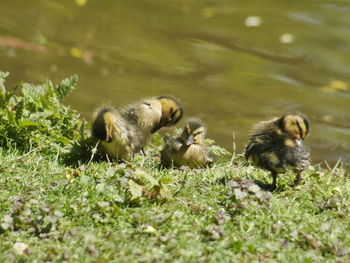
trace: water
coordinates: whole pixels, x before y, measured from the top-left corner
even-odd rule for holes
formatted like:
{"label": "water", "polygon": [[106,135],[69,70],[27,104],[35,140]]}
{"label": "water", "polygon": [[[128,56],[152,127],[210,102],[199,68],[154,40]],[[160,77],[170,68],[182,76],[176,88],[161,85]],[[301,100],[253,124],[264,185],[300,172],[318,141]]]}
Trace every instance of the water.
{"label": "water", "polygon": [[[238,152],[242,152],[251,126],[258,121],[300,110],[308,115],[312,123],[311,135],[306,141],[311,148],[313,163],[327,161],[333,164],[340,158],[350,165],[350,86],[350,21],[348,17],[350,6],[349,1],[282,1],[278,0],[258,1],[225,0],[211,1],[171,0],[167,1],[145,0],[107,0],[103,1],[81,0],[32,1],[18,0],[0,1],[0,70],[11,72],[7,85],[12,85],[21,80],[37,83],[50,79],[57,81],[73,74],[79,74],[79,86],[65,102],[89,119],[94,108],[106,101],[118,106],[131,102],[140,98],[163,94],[171,94],[181,99],[185,107],[185,117],[196,116],[202,119],[208,128],[208,137],[232,151],[233,132]],[[183,126],[184,120],[178,126]]]}

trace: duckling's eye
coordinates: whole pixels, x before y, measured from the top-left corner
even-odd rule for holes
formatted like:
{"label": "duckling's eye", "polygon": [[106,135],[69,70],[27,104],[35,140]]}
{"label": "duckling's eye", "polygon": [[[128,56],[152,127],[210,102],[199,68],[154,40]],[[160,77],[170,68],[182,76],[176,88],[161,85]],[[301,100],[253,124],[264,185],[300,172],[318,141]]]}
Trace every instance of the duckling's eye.
{"label": "duckling's eye", "polygon": [[200,131],[194,134],[192,135],[195,136],[196,136],[203,133],[203,131]]}
{"label": "duckling's eye", "polygon": [[152,108],[151,105],[151,104],[144,102],[143,104],[151,108]]}

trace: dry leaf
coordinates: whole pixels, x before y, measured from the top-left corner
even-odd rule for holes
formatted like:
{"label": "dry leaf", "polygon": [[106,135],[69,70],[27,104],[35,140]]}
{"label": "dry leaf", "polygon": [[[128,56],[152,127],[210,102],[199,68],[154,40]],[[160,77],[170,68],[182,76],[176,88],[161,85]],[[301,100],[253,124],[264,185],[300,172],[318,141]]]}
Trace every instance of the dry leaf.
{"label": "dry leaf", "polygon": [[28,245],[24,243],[20,242],[16,242],[13,246],[13,248],[16,254],[21,255],[22,255],[28,252]]}
{"label": "dry leaf", "polygon": [[318,250],[320,249],[320,245],[318,241],[311,235],[304,233],[306,232],[300,231],[299,230],[299,234],[305,238],[310,244],[312,248]]}
{"label": "dry leaf", "polygon": [[247,190],[250,192],[255,194],[256,193],[260,191],[261,190],[259,186],[255,184],[253,184],[249,186]]}
{"label": "dry leaf", "polygon": [[237,200],[242,200],[249,194],[246,192],[242,191],[238,188],[235,188],[234,191],[235,196]]}

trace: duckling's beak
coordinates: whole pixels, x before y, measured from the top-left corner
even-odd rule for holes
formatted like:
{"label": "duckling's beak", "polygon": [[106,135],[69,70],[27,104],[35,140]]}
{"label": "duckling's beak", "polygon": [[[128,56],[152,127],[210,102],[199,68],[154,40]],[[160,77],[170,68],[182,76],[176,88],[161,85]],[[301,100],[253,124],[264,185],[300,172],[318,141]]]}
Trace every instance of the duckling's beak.
{"label": "duckling's beak", "polygon": [[160,121],[151,131],[152,134],[158,131],[159,129],[163,127],[163,125]]}
{"label": "duckling's beak", "polygon": [[185,143],[187,146],[192,145],[194,140],[194,136],[193,135],[189,135],[189,136],[185,142]]}

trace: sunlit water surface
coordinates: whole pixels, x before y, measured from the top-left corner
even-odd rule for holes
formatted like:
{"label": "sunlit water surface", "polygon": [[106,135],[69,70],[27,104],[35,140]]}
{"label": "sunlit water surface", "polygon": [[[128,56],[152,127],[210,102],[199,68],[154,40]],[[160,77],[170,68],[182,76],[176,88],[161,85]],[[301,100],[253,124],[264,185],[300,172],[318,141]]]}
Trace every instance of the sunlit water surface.
{"label": "sunlit water surface", "polygon": [[[6,84],[10,86],[21,80],[38,83],[50,78],[56,82],[75,73],[80,77],[78,87],[65,102],[89,119],[92,111],[103,102],[109,102],[118,107],[143,97],[165,94],[171,94],[181,99],[184,104],[186,117],[195,116],[201,118],[208,128],[208,136],[231,151],[234,143],[238,153],[243,151],[249,130],[253,123],[290,112],[301,111],[308,115],[312,123],[311,136],[305,141],[311,148],[313,164],[326,160],[333,164],[340,158],[350,164],[350,154],[350,36],[349,1],[291,1],[269,0],[262,1],[222,0],[209,1],[179,0],[160,1],[156,0],[119,1],[111,0],[100,1],[84,0],[40,0],[36,1],[13,0],[0,2],[0,70],[12,73]],[[183,126],[184,120],[178,126]]]}

